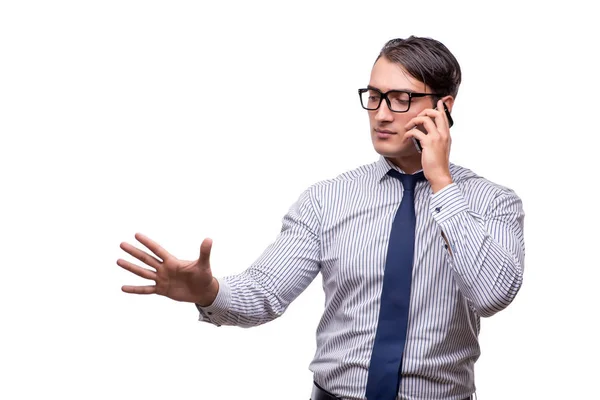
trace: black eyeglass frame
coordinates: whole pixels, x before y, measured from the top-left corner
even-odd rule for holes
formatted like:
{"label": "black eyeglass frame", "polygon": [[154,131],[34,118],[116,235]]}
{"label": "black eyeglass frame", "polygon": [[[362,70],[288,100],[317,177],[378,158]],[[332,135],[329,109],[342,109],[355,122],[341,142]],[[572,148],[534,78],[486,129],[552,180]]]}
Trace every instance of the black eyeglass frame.
{"label": "black eyeglass frame", "polygon": [[[419,98],[427,96],[432,96],[440,98],[444,96],[444,95],[436,93],[425,93],[411,92],[403,90],[390,90],[386,92],[382,92],[378,89],[374,88],[362,88],[358,90],[359,100],[362,108],[369,111],[373,111],[378,110],[381,105],[383,99],[385,99],[387,105],[389,110],[395,113],[403,113],[408,112],[412,103],[412,97]],[[391,104],[387,94],[392,93],[405,93],[409,96],[407,109],[403,111],[398,111],[392,110]],[[376,108],[368,108],[363,105],[362,98],[362,94],[369,91],[376,91],[381,95],[380,100]]]}

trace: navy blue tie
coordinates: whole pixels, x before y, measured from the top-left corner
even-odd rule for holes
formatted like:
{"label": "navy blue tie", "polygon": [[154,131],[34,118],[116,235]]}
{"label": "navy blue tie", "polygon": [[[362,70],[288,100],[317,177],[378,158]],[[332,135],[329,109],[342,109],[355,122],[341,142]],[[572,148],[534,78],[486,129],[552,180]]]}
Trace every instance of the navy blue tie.
{"label": "navy blue tie", "polygon": [[414,190],[417,181],[426,179],[422,172],[412,175],[403,174],[391,168],[388,175],[401,180],[404,190],[402,200],[393,222],[389,240],[383,283],[379,316],[376,335],[369,370],[366,391],[366,400],[395,400],[400,386],[402,360],[406,338],[409,311],[414,251],[415,231]]}

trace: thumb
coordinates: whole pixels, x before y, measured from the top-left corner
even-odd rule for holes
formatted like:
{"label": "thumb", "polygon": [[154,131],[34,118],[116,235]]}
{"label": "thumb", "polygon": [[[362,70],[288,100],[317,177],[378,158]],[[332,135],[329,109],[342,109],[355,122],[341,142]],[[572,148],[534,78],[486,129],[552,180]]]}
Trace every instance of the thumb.
{"label": "thumb", "polygon": [[212,239],[208,238],[204,239],[200,247],[200,249],[199,264],[204,267],[208,267],[209,266],[209,262],[212,245]]}

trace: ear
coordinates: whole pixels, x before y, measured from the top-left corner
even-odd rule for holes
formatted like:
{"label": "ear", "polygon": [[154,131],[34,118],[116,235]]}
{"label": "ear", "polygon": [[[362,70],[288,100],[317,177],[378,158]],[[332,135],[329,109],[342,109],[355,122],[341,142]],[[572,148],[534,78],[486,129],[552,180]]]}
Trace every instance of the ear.
{"label": "ear", "polygon": [[446,105],[449,111],[450,112],[451,112],[453,107],[454,101],[454,97],[450,95],[440,98]]}

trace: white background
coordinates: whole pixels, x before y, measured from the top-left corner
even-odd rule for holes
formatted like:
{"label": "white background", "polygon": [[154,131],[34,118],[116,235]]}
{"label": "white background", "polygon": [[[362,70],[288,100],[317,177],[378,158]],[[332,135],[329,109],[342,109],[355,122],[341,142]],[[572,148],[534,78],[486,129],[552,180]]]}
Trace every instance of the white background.
{"label": "white background", "polygon": [[[598,356],[598,200],[598,118],[600,114],[597,53],[600,30],[590,2],[402,2],[275,2],[119,1],[3,1],[0,5],[0,283],[0,399],[60,398],[65,399],[308,399],[312,383],[308,365],[315,351],[314,333],[324,305],[319,278],[293,303],[281,319],[257,328],[214,327],[197,321],[196,307],[156,296],[134,296],[121,293],[120,285],[144,282],[116,266],[121,241],[134,242],[133,233],[144,232],[180,258],[196,258],[203,237],[214,238],[212,266],[218,276],[241,272],[276,238],[283,215],[307,186],[377,159],[369,140],[367,116],[359,105],[356,89],[367,84],[372,63],[387,39],[417,35],[434,37],[447,45],[461,63],[464,79],[454,109],[452,161],[515,190],[522,197],[526,213],[526,262],[523,288],[510,308],[482,322],[482,355],[475,368],[479,399],[534,399],[597,398]],[[329,95],[327,104],[314,104],[314,93]]]}

